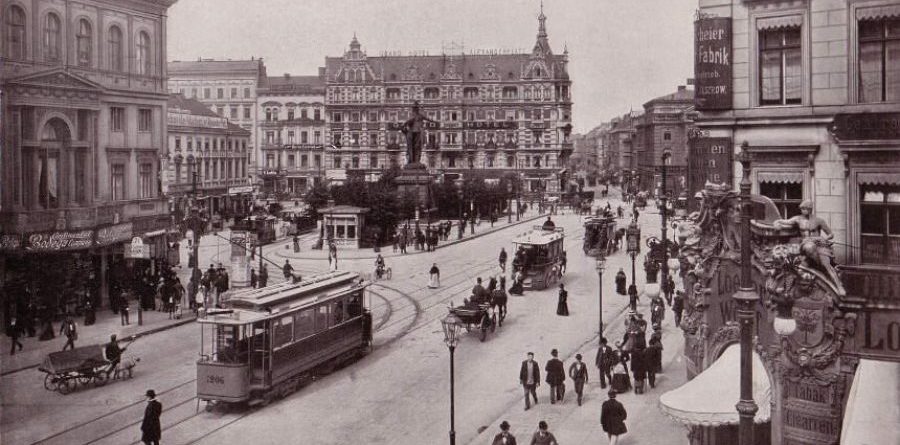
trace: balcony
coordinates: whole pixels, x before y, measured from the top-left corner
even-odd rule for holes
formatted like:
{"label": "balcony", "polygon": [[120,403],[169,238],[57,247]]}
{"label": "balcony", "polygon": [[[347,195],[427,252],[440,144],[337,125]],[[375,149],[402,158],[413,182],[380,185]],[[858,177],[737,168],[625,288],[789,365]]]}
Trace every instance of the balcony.
{"label": "balcony", "polygon": [[5,233],[30,233],[46,231],[79,230],[90,229],[100,225],[115,224],[126,222],[141,217],[148,217],[168,215],[168,208],[167,197],[154,198],[101,204],[94,207],[74,207],[63,209],[20,211],[0,214],[0,225]]}

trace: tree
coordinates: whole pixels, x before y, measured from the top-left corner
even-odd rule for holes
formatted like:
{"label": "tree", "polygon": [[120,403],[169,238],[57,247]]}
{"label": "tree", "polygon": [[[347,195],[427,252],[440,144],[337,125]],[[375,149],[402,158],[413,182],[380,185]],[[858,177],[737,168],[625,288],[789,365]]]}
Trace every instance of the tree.
{"label": "tree", "polygon": [[313,220],[318,221],[319,217],[318,209],[325,207],[328,201],[331,197],[328,187],[322,184],[318,184],[311,187],[304,198],[304,200],[310,208],[310,215]]}

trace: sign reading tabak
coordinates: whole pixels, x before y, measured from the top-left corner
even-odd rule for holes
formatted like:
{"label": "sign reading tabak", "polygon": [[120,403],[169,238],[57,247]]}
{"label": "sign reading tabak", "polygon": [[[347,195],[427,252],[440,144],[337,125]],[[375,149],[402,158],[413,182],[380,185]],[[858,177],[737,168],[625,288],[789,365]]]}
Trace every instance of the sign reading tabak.
{"label": "sign reading tabak", "polygon": [[695,105],[697,110],[727,110],[732,108],[732,19],[725,17],[706,17],[695,21]]}

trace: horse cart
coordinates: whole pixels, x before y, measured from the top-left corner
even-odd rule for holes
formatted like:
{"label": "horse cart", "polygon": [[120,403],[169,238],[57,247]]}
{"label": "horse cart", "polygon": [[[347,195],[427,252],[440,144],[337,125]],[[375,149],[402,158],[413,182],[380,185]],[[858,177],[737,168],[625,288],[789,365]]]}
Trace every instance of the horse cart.
{"label": "horse cart", "polygon": [[105,385],[111,376],[115,378],[132,378],[132,369],[139,359],[131,357],[121,356],[118,367],[105,357],[103,345],[93,345],[74,348],[70,350],[50,353],[38,368],[38,370],[45,373],[44,388],[50,391],[55,391],[65,395],[81,387],[91,384],[96,387]]}
{"label": "horse cart", "polygon": [[561,276],[561,268],[565,257],[564,244],[564,231],[561,227],[546,230],[541,226],[535,226],[533,230],[513,240],[517,247],[513,262],[514,269],[522,272],[522,285],[524,289],[532,289],[539,290],[547,288],[558,281]]}
{"label": "horse cart", "polygon": [[488,330],[492,333],[495,331],[497,324],[497,314],[492,308],[490,303],[482,303],[475,305],[467,305],[448,308],[449,312],[457,316],[464,325],[467,332],[471,332],[474,329],[480,329],[480,341],[485,341]]}
{"label": "horse cart", "polygon": [[606,256],[610,255],[616,251],[618,247],[618,243],[615,217],[593,217],[586,220],[584,224],[585,230],[583,250],[586,255],[593,256]]}

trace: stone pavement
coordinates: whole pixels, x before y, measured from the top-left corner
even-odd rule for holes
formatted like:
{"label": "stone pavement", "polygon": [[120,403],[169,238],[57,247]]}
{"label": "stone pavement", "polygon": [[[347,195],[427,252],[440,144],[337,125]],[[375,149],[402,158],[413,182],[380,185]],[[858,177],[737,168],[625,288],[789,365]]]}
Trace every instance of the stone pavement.
{"label": "stone pavement", "polygon": [[[559,351],[566,368],[575,360],[574,355],[580,352],[588,366],[589,381],[585,386],[583,404],[578,406],[573,381],[567,377],[564,403],[549,404],[549,388],[544,381],[538,389],[539,404],[535,405],[528,411],[524,411],[524,398],[520,395],[508,409],[471,442],[472,445],[490,444],[494,435],[500,431],[499,425],[504,419],[511,424],[510,432],[517,437],[517,442],[527,444],[535,431],[540,420],[545,420],[549,425],[549,429],[561,444],[603,444],[609,442],[600,424],[601,405],[608,398],[606,389],[600,389],[599,372],[594,363],[598,347],[598,340],[595,335],[580,351]],[[675,327],[671,310],[667,307],[663,328],[663,373],[656,375],[656,387],[651,389],[645,381],[645,394],[637,395],[632,391],[617,395],[617,399],[623,404],[628,414],[626,422],[628,433],[620,437],[619,444],[664,444],[669,445],[688,444],[687,429],[665,416],[658,406],[658,396],[683,384],[687,379],[682,357],[684,342],[680,328]],[[623,337],[626,310],[622,311],[614,320],[603,327],[610,346]],[[637,310],[649,320],[649,300],[643,296]],[[543,367],[546,357],[538,363]]]}
{"label": "stone pavement", "polygon": [[[139,326],[136,304],[131,304],[132,310],[130,316],[130,324],[126,326],[121,325],[120,316],[107,309],[97,310],[95,325],[83,326],[83,317],[73,317],[77,324],[78,338],[75,342],[76,347],[108,343],[111,334],[116,334],[120,342],[130,336],[135,336],[139,337],[189,323],[194,320],[194,314],[189,310],[183,310],[181,319],[170,319],[168,313],[154,310],[142,311],[143,325]],[[24,346],[23,351],[17,351],[15,355],[9,355],[11,341],[8,338],[2,342],[3,348],[0,355],[0,370],[3,375],[39,366],[44,359],[49,353],[60,351],[66,342],[66,337],[59,334],[60,322],[54,322],[56,338],[45,341],[38,341],[38,334],[34,337],[23,337],[19,340]]]}

